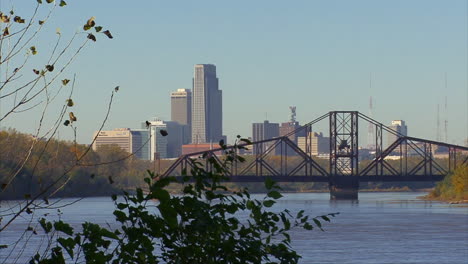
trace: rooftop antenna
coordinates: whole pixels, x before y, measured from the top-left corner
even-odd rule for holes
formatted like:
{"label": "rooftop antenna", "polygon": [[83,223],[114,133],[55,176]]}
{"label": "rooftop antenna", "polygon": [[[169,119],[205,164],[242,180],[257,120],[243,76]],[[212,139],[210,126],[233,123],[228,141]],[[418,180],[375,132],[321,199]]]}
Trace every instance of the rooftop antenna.
{"label": "rooftop antenna", "polygon": [[[374,128],[373,124],[369,122],[368,127],[368,149],[375,149],[374,140],[375,136],[374,132]],[[369,101],[369,117],[373,118],[372,117],[373,113],[373,100],[372,96],[370,96]],[[371,92],[372,90],[372,73],[370,73],[369,80],[369,86]]]}
{"label": "rooftop antenna", "polygon": [[[448,117],[447,96],[445,96],[445,117],[444,126],[445,138],[445,142],[448,143]],[[445,73],[445,91],[446,95],[448,91],[447,88],[447,73]]]}
{"label": "rooftop antenna", "polygon": [[290,121],[291,123],[295,123],[296,121],[296,106],[290,106],[289,108],[291,112],[290,115]]}
{"label": "rooftop antenna", "polygon": [[440,128],[440,106],[441,105],[437,104],[437,124],[436,135],[436,139],[437,141],[441,141]]}

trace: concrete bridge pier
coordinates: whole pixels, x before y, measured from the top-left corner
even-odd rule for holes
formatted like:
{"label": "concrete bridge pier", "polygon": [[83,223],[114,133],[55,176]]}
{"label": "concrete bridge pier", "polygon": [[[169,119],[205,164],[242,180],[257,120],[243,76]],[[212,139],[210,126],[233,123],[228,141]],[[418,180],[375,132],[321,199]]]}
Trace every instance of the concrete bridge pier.
{"label": "concrete bridge pier", "polygon": [[357,200],[358,198],[359,180],[357,176],[331,176],[329,184],[330,196],[330,200]]}

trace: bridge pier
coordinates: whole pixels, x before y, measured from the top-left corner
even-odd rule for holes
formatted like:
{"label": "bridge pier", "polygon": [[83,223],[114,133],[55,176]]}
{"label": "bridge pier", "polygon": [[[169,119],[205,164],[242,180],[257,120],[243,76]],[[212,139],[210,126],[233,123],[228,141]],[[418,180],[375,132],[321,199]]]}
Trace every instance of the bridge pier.
{"label": "bridge pier", "polygon": [[329,182],[330,200],[357,200],[358,198],[359,180],[357,176],[331,176]]}

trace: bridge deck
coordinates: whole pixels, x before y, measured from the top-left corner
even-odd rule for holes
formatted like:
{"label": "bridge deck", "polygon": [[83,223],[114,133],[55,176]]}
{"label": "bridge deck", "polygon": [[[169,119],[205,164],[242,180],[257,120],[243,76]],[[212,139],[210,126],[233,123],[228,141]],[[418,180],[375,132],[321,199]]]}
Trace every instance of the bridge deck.
{"label": "bridge deck", "polygon": [[[285,176],[287,175],[279,176],[259,176],[252,175],[248,176],[230,176],[228,182],[264,182],[266,179],[268,177],[277,182],[329,182],[331,178],[323,176]],[[378,176],[374,176],[357,176],[360,182],[403,182],[405,181],[410,182],[418,182],[420,181],[433,182],[442,180],[445,177],[442,175],[434,175],[426,176],[422,175],[400,176],[390,175]],[[352,177],[350,176],[338,176],[341,177]]]}

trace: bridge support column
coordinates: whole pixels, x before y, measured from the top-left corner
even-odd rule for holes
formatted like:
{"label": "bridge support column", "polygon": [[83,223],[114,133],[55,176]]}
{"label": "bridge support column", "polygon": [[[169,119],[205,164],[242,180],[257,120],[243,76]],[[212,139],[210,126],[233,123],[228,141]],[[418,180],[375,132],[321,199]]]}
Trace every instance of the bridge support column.
{"label": "bridge support column", "polygon": [[357,200],[358,198],[359,181],[358,177],[354,176],[336,176],[331,178],[329,184],[330,196],[330,200]]}

